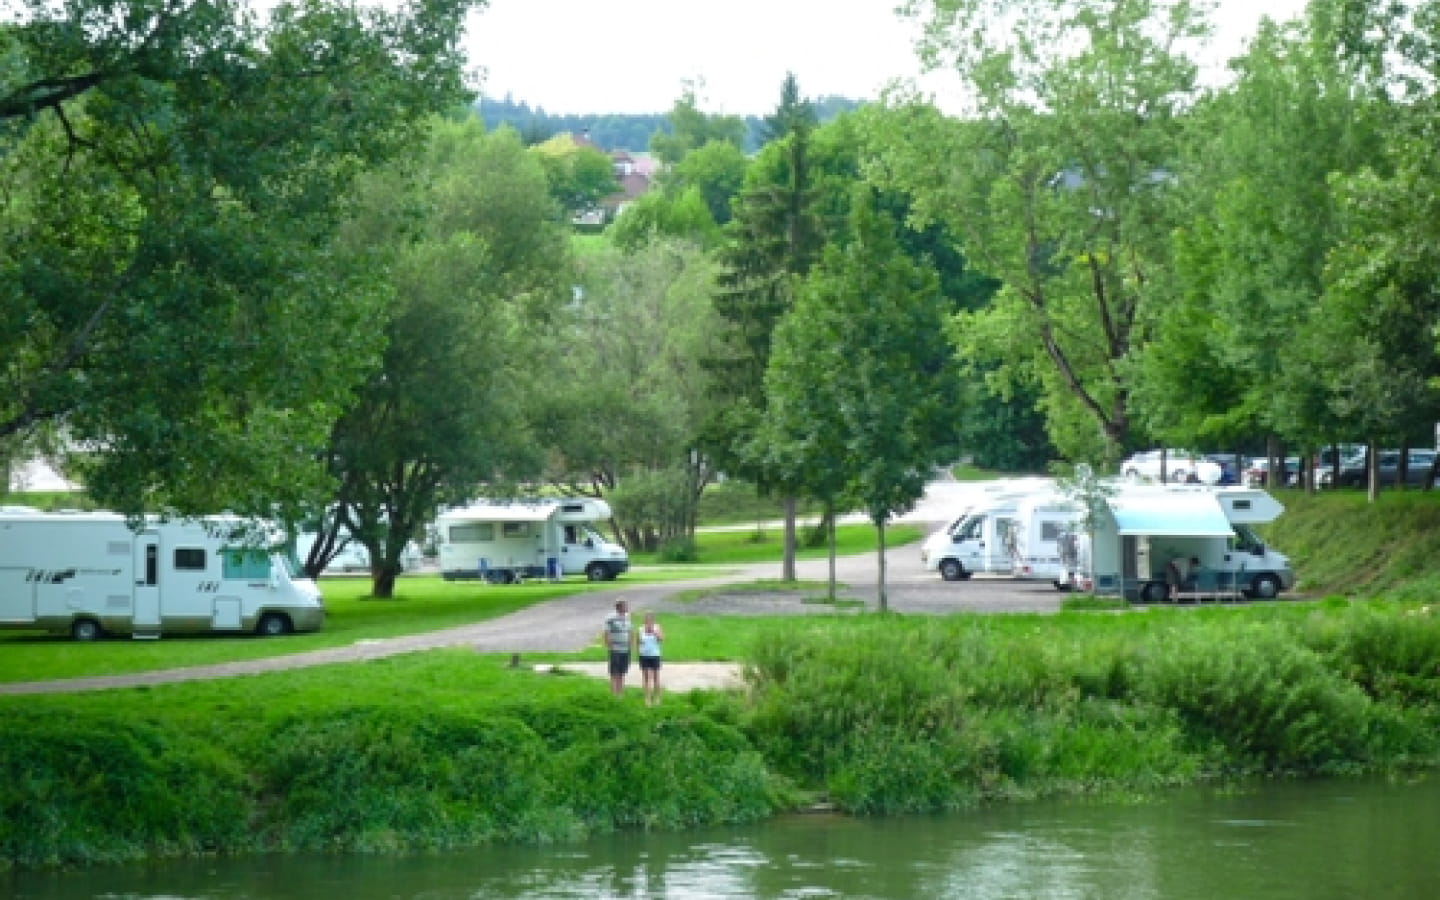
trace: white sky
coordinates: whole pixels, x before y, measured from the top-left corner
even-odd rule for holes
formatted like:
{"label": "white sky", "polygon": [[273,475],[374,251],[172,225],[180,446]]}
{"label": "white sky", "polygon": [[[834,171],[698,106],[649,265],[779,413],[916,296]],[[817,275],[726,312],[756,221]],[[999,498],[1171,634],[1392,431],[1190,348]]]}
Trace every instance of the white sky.
{"label": "white sky", "polygon": [[[471,20],[467,44],[472,65],[483,70],[482,92],[498,99],[507,95],[551,113],[665,113],[682,93],[684,80],[704,79],[698,103],[705,112],[760,116],[774,110],[786,71],[794,71],[803,96],[841,95],[856,99],[873,99],[892,78],[918,76],[920,66],[911,47],[911,29],[892,12],[899,0],[489,0],[489,6]],[[1282,21],[1303,11],[1304,0],[1217,0],[1215,45],[1222,58],[1234,55],[1265,14]],[[922,83],[923,90],[944,92],[946,84],[943,80]]]}

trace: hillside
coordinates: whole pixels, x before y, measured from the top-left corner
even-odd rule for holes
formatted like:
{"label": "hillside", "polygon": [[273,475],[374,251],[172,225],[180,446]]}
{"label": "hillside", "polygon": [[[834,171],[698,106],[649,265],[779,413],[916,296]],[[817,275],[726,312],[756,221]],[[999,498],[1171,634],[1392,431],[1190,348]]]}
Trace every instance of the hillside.
{"label": "hillside", "polygon": [[1383,492],[1375,504],[1368,503],[1364,492],[1346,490],[1315,494],[1286,490],[1274,493],[1286,506],[1286,513],[1263,531],[1263,537],[1291,558],[1299,579],[1297,591],[1312,596],[1338,595],[1427,601],[1440,598],[1440,492],[1394,491]]}

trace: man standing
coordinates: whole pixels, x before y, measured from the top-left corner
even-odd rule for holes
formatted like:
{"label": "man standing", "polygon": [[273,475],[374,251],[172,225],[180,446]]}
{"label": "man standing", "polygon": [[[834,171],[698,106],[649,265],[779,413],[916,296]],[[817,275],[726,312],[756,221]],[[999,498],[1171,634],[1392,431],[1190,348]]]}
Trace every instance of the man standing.
{"label": "man standing", "polygon": [[615,602],[615,612],[605,620],[602,638],[609,652],[609,671],[612,694],[617,697],[622,696],[625,677],[628,672],[631,656],[636,644],[636,638],[628,612],[628,604],[623,599]]}

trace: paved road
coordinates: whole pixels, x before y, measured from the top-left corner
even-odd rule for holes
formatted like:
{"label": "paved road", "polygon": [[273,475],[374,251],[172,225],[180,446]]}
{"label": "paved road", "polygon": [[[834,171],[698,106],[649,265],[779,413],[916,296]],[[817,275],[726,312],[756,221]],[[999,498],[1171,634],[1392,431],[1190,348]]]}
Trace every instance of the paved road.
{"label": "paved road", "polygon": [[[122,675],[0,684],[0,695],[73,692],[238,676],[318,665],[367,660],[444,647],[467,646],[484,653],[577,652],[595,640],[601,622],[617,599],[625,598],[634,610],[652,610],[662,617],[690,615],[761,615],[833,613],[834,607],[801,601],[817,592],[724,593],[684,602],[673,599],[677,593],[762,579],[779,579],[779,562],[733,567],[712,578],[659,585],[623,586],[618,590],[555,599],[490,621],[422,634],[359,642],[351,645],[263,659]],[[924,571],[915,543],[887,552],[887,608],[904,614],[942,614],[964,611],[987,612],[1053,612],[1064,596],[1049,585],[978,576],[966,582],[943,582],[936,573]],[[922,502],[902,520],[938,527],[962,508],[974,487],[952,482],[933,483]],[[837,581],[847,586],[841,596],[865,601],[864,609],[878,609],[877,554],[838,558]],[[796,575],[803,580],[824,581],[828,576],[828,560],[799,560]]]}

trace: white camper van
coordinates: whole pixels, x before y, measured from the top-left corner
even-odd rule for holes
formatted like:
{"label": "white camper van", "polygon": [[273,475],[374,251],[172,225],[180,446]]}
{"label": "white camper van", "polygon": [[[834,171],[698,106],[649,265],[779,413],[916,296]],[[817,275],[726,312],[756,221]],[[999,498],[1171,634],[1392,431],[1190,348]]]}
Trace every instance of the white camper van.
{"label": "white camper van", "polygon": [[[327,564],[324,570],[325,574],[347,573],[367,573],[371,571],[370,554],[364,544],[347,534],[340,539],[340,548]],[[423,563],[423,552],[419,544],[412,541],[407,544],[400,559],[402,573],[419,571]],[[318,536],[312,532],[301,532],[296,536],[295,543],[296,556],[303,565]]]}
{"label": "white camper van", "polygon": [[231,517],[163,521],[149,518],[133,531],[123,516],[108,512],[43,513],[32,509],[7,507],[0,514],[0,628],[41,628],[70,635],[79,640],[93,640],[108,632],[147,638],[186,632],[255,632],[265,636],[319,629],[325,620],[321,593],[283,549],[284,534],[267,525]]}
{"label": "white camper van", "polygon": [[1270,599],[1293,587],[1296,579],[1287,557],[1266,546],[1247,526],[1274,521],[1284,507],[1263,489],[1236,487],[1157,487],[1132,487],[1104,499],[1089,535],[1078,536],[1072,546],[1074,582],[1081,590],[1150,602],[1167,599],[1240,597]]}
{"label": "white camper van", "polygon": [[1017,498],[997,497],[971,507],[946,527],[930,535],[921,546],[920,555],[927,571],[938,571],[945,581],[967,580],[975,573],[1010,573],[1012,566],[1008,545],[1008,533],[1013,523],[1018,502]]}
{"label": "white camper van", "polygon": [[1075,501],[1060,495],[1044,494],[1023,498],[1017,505],[1012,526],[1009,532],[1012,572],[1017,579],[1052,582],[1058,589],[1070,589],[1069,572],[1062,560],[1061,541],[1066,535],[1074,532],[1082,515],[1080,505]]}
{"label": "white camper van", "polygon": [[592,527],[592,523],[611,518],[609,504],[597,499],[578,498],[558,500],[525,500],[510,502],[485,502],[443,512],[436,520],[441,574],[446,580],[480,578],[497,582],[515,582],[527,577],[561,577],[567,574],[583,573],[592,581],[611,580],[630,568],[626,549],[609,542]]}

